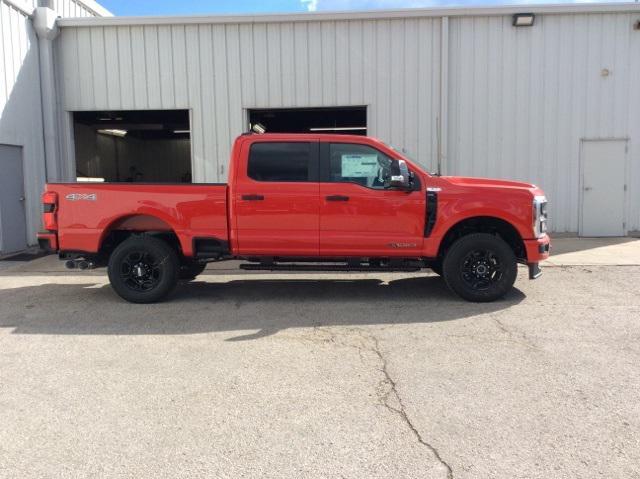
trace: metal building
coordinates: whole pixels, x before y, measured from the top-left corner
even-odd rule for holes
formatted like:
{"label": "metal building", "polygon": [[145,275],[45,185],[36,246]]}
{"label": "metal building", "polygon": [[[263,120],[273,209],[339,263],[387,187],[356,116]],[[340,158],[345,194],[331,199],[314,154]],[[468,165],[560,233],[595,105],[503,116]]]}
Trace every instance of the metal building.
{"label": "metal building", "polygon": [[[43,102],[57,101],[57,96],[50,97],[54,92],[43,87],[48,80],[41,70],[41,61],[47,62],[48,57],[39,55],[47,49],[46,38],[39,39],[34,22],[36,8],[46,3],[33,0],[0,0],[0,253],[4,253],[24,249],[26,245],[35,243],[35,234],[40,227],[41,213],[40,196],[47,172],[43,124]],[[76,16],[81,17],[110,15],[110,13],[92,0],[56,0],[52,2],[46,2],[51,21],[55,21],[55,16]]]}
{"label": "metal building", "polygon": [[[552,231],[597,236],[634,234],[640,230],[640,4],[628,3],[389,11],[246,16],[65,18],[57,21],[59,32],[53,39],[52,63],[55,68],[55,119],[50,127],[56,139],[47,158],[49,179],[101,178],[110,181],[225,181],[227,159],[233,138],[258,121],[272,131],[344,131],[374,135],[402,150],[430,170],[450,174],[512,178],[534,182],[544,188],[550,198]],[[29,220],[31,241],[37,217]]]}

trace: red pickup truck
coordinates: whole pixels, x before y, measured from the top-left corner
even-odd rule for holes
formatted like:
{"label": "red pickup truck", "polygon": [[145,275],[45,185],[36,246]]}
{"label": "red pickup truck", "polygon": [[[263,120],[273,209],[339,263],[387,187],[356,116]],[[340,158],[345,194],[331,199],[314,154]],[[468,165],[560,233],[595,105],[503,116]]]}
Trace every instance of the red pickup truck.
{"label": "red pickup truck", "polygon": [[468,301],[493,301],[508,292],[516,279],[518,262],[528,265],[530,279],[540,276],[539,262],[549,256],[550,241],[546,232],[547,202],[543,192],[532,184],[510,181],[432,175],[391,147],[376,139],[359,136],[295,134],[244,134],[234,141],[227,184],[61,183],[47,184],[43,197],[45,231],[37,235],[42,248],[58,252],[71,268],[106,266],[112,287],[123,299],[142,304],[164,299],[181,279],[191,279],[203,271],[207,262],[234,259],[247,261],[239,267],[248,270],[303,271],[417,271],[428,267],[443,277],[450,289]]}

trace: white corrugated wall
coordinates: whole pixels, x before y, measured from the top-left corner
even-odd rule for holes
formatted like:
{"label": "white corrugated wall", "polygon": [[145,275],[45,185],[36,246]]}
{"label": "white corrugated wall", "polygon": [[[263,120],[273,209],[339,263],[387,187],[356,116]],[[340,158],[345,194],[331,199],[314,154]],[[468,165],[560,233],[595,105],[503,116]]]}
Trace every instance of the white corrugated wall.
{"label": "white corrugated wall", "polygon": [[[25,191],[25,201],[28,241],[33,245],[36,241],[36,234],[41,226],[41,204],[40,199],[46,175],[45,169],[38,44],[38,40],[29,17],[38,0],[0,0],[0,144],[21,146],[22,150]],[[67,11],[58,11],[58,15],[86,15],[78,8],[85,3],[79,0],[57,0],[57,4],[75,4],[79,6]],[[84,11],[91,12],[100,11],[101,7],[90,1]]]}
{"label": "white corrugated wall", "polygon": [[[640,32],[632,28],[640,18],[638,14],[618,13],[611,14],[540,15],[532,28],[514,28],[508,16],[451,18],[450,25],[449,149],[446,161],[448,173],[481,176],[491,176],[531,181],[541,186],[550,198],[553,230],[559,232],[578,232],[579,190],[579,141],[584,138],[630,138],[627,159],[630,170],[628,185],[628,230],[640,230]],[[601,74],[603,69],[609,70],[608,77]]]}
{"label": "white corrugated wall", "polygon": [[64,18],[83,17],[110,16],[110,13],[105,10],[104,8],[92,1],[90,2],[79,0],[50,0],[51,8],[57,12],[59,16]]}
{"label": "white corrugated wall", "polygon": [[41,206],[40,197],[45,177],[45,168],[40,88],[38,49],[37,39],[26,10],[20,9],[4,1],[0,1],[0,143],[22,147],[22,153],[25,188],[27,227],[30,242],[35,242],[35,234],[40,227]]}
{"label": "white corrugated wall", "polygon": [[195,25],[163,25],[63,28],[58,44],[65,109],[69,111],[110,109],[191,109],[194,180],[211,182],[224,180],[232,140],[246,129],[246,109],[258,107],[287,107],[367,105],[370,132],[406,148],[429,163],[435,158],[435,116],[438,109],[439,71],[432,66],[439,61],[439,19],[423,18],[395,20]]}
{"label": "white corrugated wall", "polygon": [[[442,18],[429,13],[404,18],[305,19],[269,21],[196,20],[182,25],[179,18],[155,24],[153,19],[124,24],[85,26],[80,23],[64,26],[56,45],[63,107],[66,111],[136,109],[191,109],[194,181],[208,182],[224,181],[230,146],[235,136],[246,130],[246,108],[367,105],[369,133],[408,152],[429,169],[435,169],[437,152],[436,118],[441,112],[441,65],[449,63],[446,102],[449,118],[443,127],[444,173],[530,180],[545,188],[552,202],[554,231],[576,233],[578,218],[578,153],[581,138],[630,137],[628,160],[630,165],[628,230],[640,230],[640,130],[640,32],[632,28],[640,13],[587,13],[538,14],[532,28],[512,28],[510,14],[449,16],[447,62],[440,62]],[[71,135],[68,116],[62,127],[67,137]],[[599,74],[604,67],[612,72],[607,78]],[[65,157],[74,156],[68,141]]]}

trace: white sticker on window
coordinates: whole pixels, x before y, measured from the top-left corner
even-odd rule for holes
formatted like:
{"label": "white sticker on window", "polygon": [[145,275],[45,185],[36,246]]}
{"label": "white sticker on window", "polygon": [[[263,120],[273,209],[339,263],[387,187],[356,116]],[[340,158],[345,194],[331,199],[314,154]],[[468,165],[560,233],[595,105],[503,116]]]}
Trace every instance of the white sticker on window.
{"label": "white sticker on window", "polygon": [[341,176],[349,178],[368,178],[377,176],[379,167],[377,155],[366,155],[346,154],[341,156]]}

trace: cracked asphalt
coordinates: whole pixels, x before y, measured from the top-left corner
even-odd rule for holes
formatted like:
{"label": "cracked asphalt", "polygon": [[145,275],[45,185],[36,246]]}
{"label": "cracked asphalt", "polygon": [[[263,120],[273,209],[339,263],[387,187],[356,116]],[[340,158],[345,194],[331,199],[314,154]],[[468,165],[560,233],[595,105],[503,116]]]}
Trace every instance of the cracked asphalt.
{"label": "cracked asphalt", "polygon": [[489,304],[468,304],[451,295],[438,277],[430,274],[250,274],[212,271],[178,288],[168,303],[135,306],[121,301],[109,288],[104,272],[62,272],[44,258],[31,267],[5,268],[0,271],[0,478],[116,477],[335,478],[640,478],[640,266],[549,266],[539,280],[528,281],[522,268],[514,291],[502,301]]}

